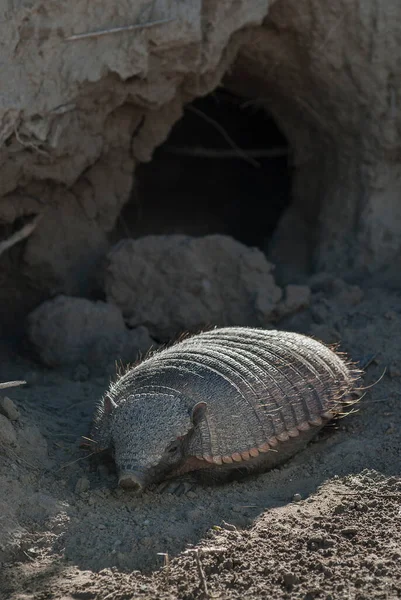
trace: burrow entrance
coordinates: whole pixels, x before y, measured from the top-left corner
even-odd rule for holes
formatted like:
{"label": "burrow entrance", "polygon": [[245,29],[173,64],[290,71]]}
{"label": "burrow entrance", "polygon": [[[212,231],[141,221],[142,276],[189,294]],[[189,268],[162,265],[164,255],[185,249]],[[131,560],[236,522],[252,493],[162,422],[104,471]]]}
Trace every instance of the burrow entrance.
{"label": "burrow entrance", "polygon": [[288,153],[288,142],[273,120],[264,109],[257,108],[248,100],[220,88],[204,98],[198,99],[185,108],[184,115],[174,126],[167,141],[156,150],[151,162],[138,166],[135,175],[135,182],[131,197],[120,216],[116,237],[136,237],[152,234],[186,234],[196,236],[218,233],[229,235],[247,245],[265,250],[280,217],[290,203],[292,176]]}

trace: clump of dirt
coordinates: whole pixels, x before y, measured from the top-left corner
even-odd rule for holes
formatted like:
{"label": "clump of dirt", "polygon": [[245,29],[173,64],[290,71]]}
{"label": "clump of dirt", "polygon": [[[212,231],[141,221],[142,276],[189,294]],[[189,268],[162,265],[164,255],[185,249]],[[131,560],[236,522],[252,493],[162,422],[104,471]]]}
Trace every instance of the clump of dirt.
{"label": "clump of dirt", "polygon": [[108,254],[105,271],[105,291],[107,299],[121,309],[125,319],[130,326],[146,325],[154,336],[167,339],[187,330],[196,330],[207,325],[249,325],[262,326],[271,320],[281,296],[281,290],[276,284],[272,273],[273,266],[258,248],[250,248],[228,236],[220,235],[209,235],[197,238],[183,235],[160,235],[120,241]]}
{"label": "clump of dirt", "polygon": [[101,301],[94,302],[83,298],[59,296],[53,299],[45,302],[29,314],[27,332],[31,343],[43,363],[50,367],[81,364],[96,371],[113,364],[117,356],[121,361],[130,363],[136,361],[142,353],[157,345],[150,337],[148,331],[143,325],[129,330],[125,325],[122,313],[117,306]]}
{"label": "clump of dirt", "polygon": [[324,430],[317,440],[280,469],[239,482],[216,487],[197,487],[181,497],[149,491],[139,496],[116,488],[115,474],[107,464],[89,462],[78,446],[79,435],[86,435],[96,402],[108,385],[109,375],[77,372],[75,365],[52,370],[37,365],[6,346],[0,347],[0,381],[25,378],[28,386],[2,391],[14,404],[19,416],[13,419],[2,414],[0,479],[1,592],[11,600],[25,600],[47,595],[57,600],[64,598],[130,598],[137,595],[149,598],[200,598],[208,595],[220,597],[329,598],[393,598],[401,596],[399,527],[401,491],[400,463],[401,435],[401,292],[363,286],[357,287],[322,274],[310,281],[310,306],[281,320],[280,327],[308,333],[329,342],[335,341],[355,359],[375,355],[365,376],[366,393],[355,411]]}

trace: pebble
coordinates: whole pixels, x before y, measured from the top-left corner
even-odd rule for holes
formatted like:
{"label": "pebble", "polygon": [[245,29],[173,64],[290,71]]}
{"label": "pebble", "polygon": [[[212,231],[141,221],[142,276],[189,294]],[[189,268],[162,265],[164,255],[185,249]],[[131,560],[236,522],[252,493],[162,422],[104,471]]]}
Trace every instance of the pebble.
{"label": "pebble", "polygon": [[337,505],[336,505],[334,509],[334,514],[341,514],[345,512],[347,507],[346,506],[345,504],[341,503]]}
{"label": "pebble", "polygon": [[401,370],[397,366],[391,365],[388,371],[390,378],[399,377],[401,376]]}
{"label": "pebble", "polygon": [[296,492],[293,496],[293,500],[294,502],[298,502],[302,500],[302,498],[301,494],[297,493]]}
{"label": "pebble", "polygon": [[75,486],[75,493],[78,494],[82,493],[89,490],[90,488],[90,482],[88,478],[86,477],[82,477],[80,478],[79,478]]}
{"label": "pebble", "polygon": [[391,311],[387,311],[384,315],[385,318],[389,320],[397,320],[397,313],[395,311],[389,310]]}
{"label": "pebble", "polygon": [[2,397],[0,400],[0,413],[7,417],[11,421],[15,421],[19,419],[20,413],[11,399],[7,397]]}

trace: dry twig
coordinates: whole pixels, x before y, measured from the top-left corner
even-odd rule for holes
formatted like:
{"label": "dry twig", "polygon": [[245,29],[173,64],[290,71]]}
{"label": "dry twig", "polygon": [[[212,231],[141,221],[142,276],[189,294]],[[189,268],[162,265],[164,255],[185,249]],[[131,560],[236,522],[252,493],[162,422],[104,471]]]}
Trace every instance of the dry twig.
{"label": "dry twig", "polygon": [[210,598],[211,596],[209,592],[205,575],[201,562],[199,549],[191,549],[186,551],[187,554],[194,554],[195,556],[197,568],[198,573],[201,584],[202,589],[205,596],[205,597]]}
{"label": "dry twig", "polygon": [[[214,149],[202,147],[191,147],[185,146],[181,147],[173,146],[166,146],[162,149],[172,154],[199,157],[223,159],[228,159],[239,158],[237,149],[234,150]],[[289,154],[288,148],[279,148],[267,149],[248,149],[244,151],[248,157],[255,158],[276,158],[286,156]]]}
{"label": "dry twig", "polygon": [[4,389],[12,387],[16,387],[18,386],[25,385],[27,382],[23,380],[17,380],[15,381],[11,381],[0,383],[0,389]]}
{"label": "dry twig", "polygon": [[335,492],[334,491],[335,495],[344,496],[352,496],[352,497],[364,495],[364,499],[366,499],[366,494],[367,492],[370,498],[375,498],[392,499],[401,500],[401,492],[397,494],[398,493],[381,493],[371,492],[367,490],[362,490],[357,492],[343,492],[341,491]]}

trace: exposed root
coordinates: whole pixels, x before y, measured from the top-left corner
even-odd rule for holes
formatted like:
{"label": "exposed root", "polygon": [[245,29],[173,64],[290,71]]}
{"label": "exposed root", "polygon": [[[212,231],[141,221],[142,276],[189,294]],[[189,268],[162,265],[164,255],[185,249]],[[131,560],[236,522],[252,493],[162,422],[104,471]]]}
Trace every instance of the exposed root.
{"label": "exposed root", "polygon": [[1,242],[0,243],[0,256],[6,251],[13,246],[26,238],[31,235],[36,228],[38,224],[42,217],[42,215],[36,215],[31,222],[25,224],[20,230],[16,232],[7,239]]}
{"label": "exposed root", "polygon": [[[227,150],[201,147],[187,147],[165,146],[163,150],[175,155],[184,156],[189,156],[205,158],[222,159],[229,159],[238,158],[238,150]],[[284,148],[262,149],[247,149],[244,151],[248,157],[255,158],[277,158],[289,155],[289,148]]]}
{"label": "exposed root", "polygon": [[256,168],[260,168],[260,163],[247,154],[247,151],[239,147],[232,139],[222,126],[217,122],[209,116],[202,111],[198,109],[193,106],[188,106],[187,108],[202,118],[207,122],[213,126],[217,131],[219,131],[224,138],[231,147],[237,154],[238,157],[241,158]]}

